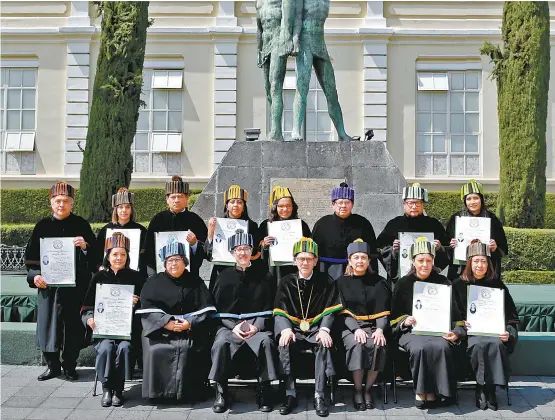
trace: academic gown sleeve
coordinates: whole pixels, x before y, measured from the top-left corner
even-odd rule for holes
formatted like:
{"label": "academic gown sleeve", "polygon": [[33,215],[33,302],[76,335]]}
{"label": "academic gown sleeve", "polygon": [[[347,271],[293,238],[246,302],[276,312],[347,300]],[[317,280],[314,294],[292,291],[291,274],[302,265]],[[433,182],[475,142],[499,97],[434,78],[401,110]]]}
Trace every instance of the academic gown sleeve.
{"label": "academic gown sleeve", "polygon": [[98,233],[97,238],[97,255],[96,268],[98,271],[98,269],[102,264],[104,257],[104,249],[107,229],[110,227],[110,224],[107,224],[101,228]]}
{"label": "academic gown sleeve", "polygon": [[192,330],[211,317],[215,312],[215,308],[213,305],[212,297],[204,281],[200,280],[198,289],[197,290],[198,295],[197,300],[203,308],[211,307],[214,308],[210,311],[206,311],[186,318],[190,325]]}
{"label": "academic gown sleeve", "polygon": [[[153,338],[158,333],[164,332],[165,328],[164,327],[170,320],[174,320],[173,315],[165,313],[150,313],[148,314],[143,314],[141,319],[143,328],[143,333],[145,337]],[[155,283],[157,278],[153,276],[147,282],[142,289],[140,297],[142,309],[159,309],[152,301],[150,297],[156,287]]]}
{"label": "academic gown sleeve", "polygon": [[381,260],[385,268],[388,275],[392,281],[396,281],[398,276],[398,257],[393,248],[393,242],[396,238],[392,236],[393,224],[393,219],[387,223],[387,224],[376,240],[376,246],[381,255]]}
{"label": "academic gown sleeve", "polygon": [[31,235],[26,247],[25,257],[25,261],[26,267],[28,271],[26,279],[30,288],[37,288],[34,282],[34,277],[41,274],[40,263],[40,234],[41,222],[39,222],[34,228]]}

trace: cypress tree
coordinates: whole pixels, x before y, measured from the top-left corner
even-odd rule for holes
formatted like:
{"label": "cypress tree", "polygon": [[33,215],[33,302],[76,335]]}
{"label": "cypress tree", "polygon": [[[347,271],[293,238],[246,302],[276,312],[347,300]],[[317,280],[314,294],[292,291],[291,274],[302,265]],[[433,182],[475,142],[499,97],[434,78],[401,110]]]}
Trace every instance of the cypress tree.
{"label": "cypress tree", "polygon": [[502,30],[503,50],[487,42],[482,46],[481,53],[490,57],[494,65],[493,77],[497,82],[499,133],[500,175],[500,188],[498,202],[498,211],[500,219],[508,226],[538,228],[543,226],[545,214],[546,170],[546,128],[548,105],[548,94],[550,73],[550,27],[548,3],[539,1],[522,1],[518,2],[506,2],[503,9]]}
{"label": "cypress tree", "polygon": [[148,24],[148,2],[134,1],[99,2],[99,12],[102,16],[99,54],[97,64],[85,151],[80,177],[80,198],[78,211],[81,216],[92,222],[99,222],[109,220],[111,212],[111,196],[120,187],[129,187],[133,165],[131,147],[136,128],[142,83],[142,75]]}

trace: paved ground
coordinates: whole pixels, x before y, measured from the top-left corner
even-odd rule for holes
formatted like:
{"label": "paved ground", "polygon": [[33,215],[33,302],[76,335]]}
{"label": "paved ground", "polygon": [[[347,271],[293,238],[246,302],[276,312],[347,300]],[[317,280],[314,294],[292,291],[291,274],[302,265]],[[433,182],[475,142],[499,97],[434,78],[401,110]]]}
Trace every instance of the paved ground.
{"label": "paved ground", "polygon": [[[2,420],[15,419],[81,419],[102,420],[106,419],[155,420],[189,420],[218,419],[255,420],[316,419],[309,394],[312,387],[300,385],[300,406],[289,416],[280,416],[276,408],[271,414],[258,413],[253,389],[237,386],[230,388],[235,401],[231,410],[221,415],[214,414],[211,409],[212,401],[191,405],[155,405],[141,399],[140,381],[126,382],[126,404],[120,408],[100,408],[100,396],[92,397],[94,368],[81,368],[79,381],[71,382],[58,378],[39,383],[36,378],[45,368],[2,365],[0,369],[1,375],[1,395],[0,416]],[[499,411],[480,411],[474,406],[473,389],[463,389],[459,391],[459,405],[447,408],[421,411],[414,408],[412,389],[404,387],[398,391],[398,404],[393,404],[391,392],[389,404],[384,405],[380,402],[374,411],[355,412],[352,406],[350,385],[340,385],[337,405],[331,409],[330,418],[341,419],[360,419],[365,418],[380,419],[415,420],[427,418],[451,418],[480,419],[501,418],[536,419],[555,419],[555,377],[512,377],[511,388],[512,406],[508,408],[503,389],[498,391]]]}

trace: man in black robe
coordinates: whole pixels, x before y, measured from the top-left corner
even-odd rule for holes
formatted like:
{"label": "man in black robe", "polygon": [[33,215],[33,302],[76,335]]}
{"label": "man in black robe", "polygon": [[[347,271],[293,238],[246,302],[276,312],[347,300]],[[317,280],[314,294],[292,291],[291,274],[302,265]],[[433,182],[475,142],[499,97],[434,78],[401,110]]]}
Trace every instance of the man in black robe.
{"label": "man in black robe", "polygon": [[428,191],[420,186],[417,182],[410,187],[403,188],[404,214],[389,221],[377,239],[377,248],[381,250],[382,259],[389,277],[395,282],[399,279],[398,267],[399,265],[399,252],[400,248],[399,233],[406,232],[434,233],[434,244],[436,249],[435,266],[442,270],[448,266],[450,262],[449,256],[447,250],[450,240],[442,224],[435,218],[428,216],[424,213],[424,205],[428,200]]}
{"label": "man in black robe", "polygon": [[203,220],[195,213],[189,211],[187,207],[189,198],[189,184],[185,182],[178,176],[173,176],[171,181],[167,182],[165,188],[168,209],[157,214],[153,217],[149,224],[143,249],[147,267],[148,275],[156,274],[156,255],[158,251],[156,248],[155,237],[157,232],[187,231],[187,241],[190,247],[190,274],[197,277],[201,265],[205,257],[204,246],[204,242],[207,236],[207,228]]}
{"label": "man in black robe", "polygon": [[[77,379],[76,364],[80,350],[85,342],[85,329],[81,321],[80,309],[95,267],[96,250],[95,248],[96,240],[88,222],[71,212],[75,191],[72,186],[64,182],[58,182],[48,191],[53,214],[39,221],[33,231],[26,248],[25,263],[28,271],[27,280],[30,288],[38,288],[37,303],[37,343],[43,354],[48,366],[47,370],[37,378],[40,382],[59,376],[63,367],[66,378],[72,380]],[[72,237],[75,246],[76,276],[76,287],[57,287],[49,286],[41,274],[40,251],[40,238]],[[63,347],[62,362],[60,362],[60,351]]]}
{"label": "man in black robe", "polygon": [[206,285],[202,279],[186,270],[188,263],[185,253],[185,244],[174,242],[168,244],[160,250],[160,257],[164,260],[165,272],[151,276],[143,287],[140,298],[142,308],[136,312],[142,316],[143,334],[143,373],[142,394],[144,398],[167,398],[177,400],[187,398],[191,400],[198,398],[206,379],[209,363],[207,355],[209,335],[209,327],[205,320],[216,312]]}
{"label": "man in black robe", "polygon": [[285,376],[285,400],[280,409],[280,414],[285,415],[289,414],[297,404],[295,384],[295,374],[299,368],[299,354],[301,350],[310,349],[315,355],[315,383],[314,406],[317,415],[323,417],[329,414],[324,398],[326,378],[335,375],[331,352],[333,343],[330,333],[334,320],[334,313],[342,309],[338,291],[334,281],[326,272],[315,272],[314,268],[318,262],[318,246],[311,238],[303,238],[293,246],[298,273],[286,275],[281,279],[276,295],[274,312],[276,340],[279,340],[280,373]]}
{"label": "man in black robe", "polygon": [[369,220],[360,215],[352,213],[354,202],[354,189],[342,182],[339,187],[333,188],[332,193],[332,203],[334,214],[324,216],[315,223],[311,237],[317,244],[320,252],[319,263],[319,270],[328,274],[335,280],[343,275],[347,266],[347,246],[354,241],[359,238],[369,245],[371,254],[371,267],[374,272],[378,272],[376,237],[373,227]]}
{"label": "man in black robe", "polygon": [[213,411],[220,414],[226,411],[229,403],[227,385],[230,365],[239,351],[247,351],[256,357],[256,361],[259,384],[257,401],[261,412],[272,412],[272,404],[270,400],[270,381],[277,379],[276,348],[272,332],[272,306],[275,293],[273,280],[263,264],[252,265],[250,258],[253,248],[253,236],[238,230],[228,241],[228,248],[235,258],[237,266],[228,268],[220,272],[214,285],[213,296],[218,313],[215,317],[220,319],[212,349],[212,368],[208,378],[215,381],[217,390]]}

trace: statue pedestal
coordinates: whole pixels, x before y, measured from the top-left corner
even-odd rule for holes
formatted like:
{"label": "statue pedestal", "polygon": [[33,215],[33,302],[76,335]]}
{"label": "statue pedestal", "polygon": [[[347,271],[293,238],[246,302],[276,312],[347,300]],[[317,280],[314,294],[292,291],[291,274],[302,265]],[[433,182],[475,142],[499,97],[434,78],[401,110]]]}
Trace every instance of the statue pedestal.
{"label": "statue pedestal", "polygon": [[360,142],[306,142],[236,141],[226,155],[201,194],[192,209],[205,220],[215,215],[221,216],[224,208],[223,195],[230,185],[237,184],[248,191],[248,210],[250,218],[259,223],[268,217],[269,207],[269,195],[273,185],[289,186],[299,206],[299,216],[312,227],[315,221],[324,215],[332,213],[331,202],[331,188],[343,180],[355,189],[355,200],[354,213],[361,214],[370,220],[377,235],[390,219],[402,213],[402,189],[407,183],[392,158],[383,142],[370,141]]}

